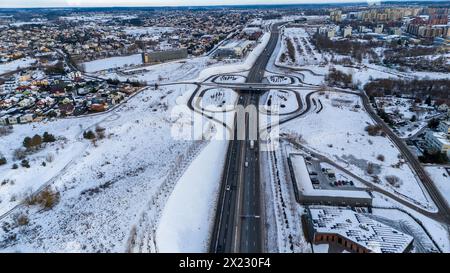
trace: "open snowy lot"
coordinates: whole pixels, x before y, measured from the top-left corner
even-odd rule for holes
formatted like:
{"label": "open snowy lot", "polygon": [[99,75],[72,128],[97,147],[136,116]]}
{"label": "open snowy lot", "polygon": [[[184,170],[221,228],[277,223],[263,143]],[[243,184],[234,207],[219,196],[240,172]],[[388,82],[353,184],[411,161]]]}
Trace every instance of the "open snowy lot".
{"label": "open snowy lot", "polygon": [[0,63],[0,75],[3,74],[14,71],[19,69],[23,69],[29,67],[35,63],[36,63],[36,60],[31,58],[24,58],[16,60],[6,63]]}
{"label": "open snowy lot", "polygon": [[416,179],[410,168],[401,157],[399,152],[389,139],[383,136],[369,136],[365,128],[373,123],[367,113],[361,108],[354,108],[357,104],[362,105],[358,96],[349,94],[327,93],[323,95],[318,95],[323,105],[323,110],[318,113],[310,113],[303,118],[297,119],[282,125],[281,132],[294,132],[301,135],[307,146],[335,161],[343,167],[384,189],[392,192],[411,202],[430,209],[434,207],[422,185]]}
{"label": "open snowy lot", "polygon": [[270,90],[263,95],[261,99],[264,102],[262,110],[266,111],[264,112],[269,112],[273,114],[288,114],[297,111],[299,107],[299,103],[296,95],[294,91],[288,90]]}
{"label": "open snowy lot", "polygon": [[234,109],[237,101],[238,96],[236,92],[231,89],[225,88],[215,88],[206,90],[204,94],[200,103],[201,108],[205,109],[207,111],[229,111]]}
{"label": "open snowy lot", "polygon": [[123,67],[141,65],[143,62],[141,54],[134,54],[134,55],[115,57],[108,58],[91,61],[82,63],[81,66],[84,71],[89,73],[112,69],[123,68]]}
{"label": "open snowy lot", "polygon": [[225,75],[221,75],[213,79],[213,82],[220,83],[243,83],[246,81],[246,77],[245,77],[241,75],[237,75],[227,74]]}
{"label": "open snowy lot", "polygon": [[[0,137],[0,152],[7,160],[8,164],[0,166],[0,181],[2,181],[0,188],[0,215],[4,213],[21,202],[23,199],[49,181],[57,177],[59,173],[64,173],[66,167],[73,162],[76,158],[80,157],[89,144],[82,140],[82,134],[85,129],[93,126],[98,122],[114,117],[105,116],[107,117],[97,117],[77,119],[70,119],[19,125],[14,126],[13,133]],[[23,141],[25,137],[32,137],[36,135],[42,136],[45,131],[56,136],[57,142],[44,144],[42,148],[32,152],[26,157],[29,162],[30,168],[21,167],[21,160],[15,158],[15,151],[19,149],[23,149]],[[17,164],[19,169],[12,169],[12,164]],[[41,165],[44,161],[45,166]]]}
{"label": "open snowy lot", "polygon": [[450,168],[440,167],[435,167],[429,166],[425,168],[435,184],[442,195],[446,200],[447,203],[450,204]]}
{"label": "open snowy lot", "polygon": [[159,36],[165,33],[173,33],[176,29],[172,27],[131,27],[125,29],[124,32],[129,35],[138,36],[144,35],[153,36]]}

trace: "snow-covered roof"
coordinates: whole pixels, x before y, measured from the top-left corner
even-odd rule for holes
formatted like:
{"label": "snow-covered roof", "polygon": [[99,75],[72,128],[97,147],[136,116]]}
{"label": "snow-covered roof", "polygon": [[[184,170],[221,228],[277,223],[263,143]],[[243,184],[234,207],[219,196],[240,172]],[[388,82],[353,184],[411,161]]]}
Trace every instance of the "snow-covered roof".
{"label": "snow-covered roof", "polygon": [[357,213],[351,210],[338,208],[313,208],[309,209],[312,223],[314,230],[319,233],[335,234],[347,239],[367,249],[372,252],[379,253],[404,253],[413,240],[412,236],[403,233],[370,218],[362,214]]}
{"label": "snow-covered roof", "polygon": [[366,198],[370,199],[371,197],[366,191],[356,190],[335,190],[315,189],[312,184],[308,170],[305,161],[304,157],[300,155],[291,155],[290,158],[292,164],[293,170],[297,184],[298,189],[300,190],[303,195],[310,196],[319,196],[342,197],[359,198],[366,199]]}

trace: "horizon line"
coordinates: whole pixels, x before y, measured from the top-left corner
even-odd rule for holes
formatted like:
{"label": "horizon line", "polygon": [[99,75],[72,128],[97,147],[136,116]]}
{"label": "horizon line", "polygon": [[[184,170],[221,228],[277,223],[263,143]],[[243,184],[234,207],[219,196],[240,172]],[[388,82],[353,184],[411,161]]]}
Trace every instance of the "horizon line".
{"label": "horizon line", "polygon": [[171,5],[163,4],[165,5],[142,5],[124,6],[120,5],[102,6],[103,5],[95,6],[52,6],[32,7],[34,6],[26,7],[19,6],[13,7],[4,7],[0,6],[0,9],[72,9],[95,8],[175,8],[179,7],[180,8],[193,7],[197,8],[204,7],[234,7],[257,6],[279,6],[284,5],[288,6],[303,5],[334,5],[357,4],[361,4],[365,3],[369,6],[370,2],[376,3],[378,2],[381,3],[398,3],[405,2],[403,3],[414,2],[448,2],[448,0],[404,0],[406,1],[398,0],[360,0],[340,2],[322,3],[313,2],[314,0],[311,0],[312,2],[292,3],[272,3],[250,4],[221,4],[199,5],[185,5],[181,4]]}

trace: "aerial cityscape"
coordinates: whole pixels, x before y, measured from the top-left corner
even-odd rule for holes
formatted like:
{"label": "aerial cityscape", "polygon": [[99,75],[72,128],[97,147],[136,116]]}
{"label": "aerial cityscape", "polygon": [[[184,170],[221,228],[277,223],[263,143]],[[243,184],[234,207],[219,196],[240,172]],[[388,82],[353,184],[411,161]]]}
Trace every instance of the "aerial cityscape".
{"label": "aerial cityscape", "polygon": [[293,1],[280,4],[269,1],[224,3],[209,6],[207,1],[179,7],[176,1],[167,6],[139,1],[117,1],[110,5],[102,2],[96,7],[83,1],[41,0],[28,7],[24,1],[5,1],[0,6],[0,252],[95,253],[450,253],[450,3],[446,1],[382,1],[297,3]]}

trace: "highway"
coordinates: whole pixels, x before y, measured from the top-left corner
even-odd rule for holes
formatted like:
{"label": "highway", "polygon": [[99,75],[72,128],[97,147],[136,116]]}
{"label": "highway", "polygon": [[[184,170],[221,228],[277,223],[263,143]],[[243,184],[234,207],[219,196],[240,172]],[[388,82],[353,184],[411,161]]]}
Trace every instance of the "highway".
{"label": "highway", "polygon": [[[219,253],[259,253],[264,252],[264,234],[263,229],[264,221],[261,217],[262,208],[260,183],[258,137],[258,117],[247,113],[239,113],[235,116],[234,129],[234,137],[229,144],[221,188],[219,195],[213,232],[210,247],[210,252]],[[274,24],[266,47],[258,58],[249,72],[246,83],[262,83],[267,64],[277,44],[279,35],[278,28],[281,24]],[[238,102],[245,109],[249,106],[254,106],[257,110],[260,93],[258,89],[241,89],[237,91],[240,95]],[[242,123],[242,117],[245,121],[245,138],[238,138],[238,125]],[[257,128],[254,137],[250,139],[250,128]]]}

